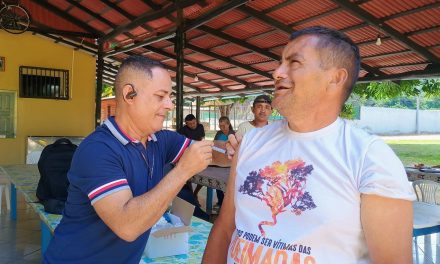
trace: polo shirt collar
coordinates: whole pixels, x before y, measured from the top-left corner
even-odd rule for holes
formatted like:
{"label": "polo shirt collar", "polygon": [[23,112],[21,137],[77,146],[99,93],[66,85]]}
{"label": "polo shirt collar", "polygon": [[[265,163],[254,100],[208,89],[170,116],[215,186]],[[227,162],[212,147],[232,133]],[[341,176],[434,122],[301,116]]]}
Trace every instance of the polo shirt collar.
{"label": "polo shirt collar", "polygon": [[[132,138],[119,127],[116,122],[114,117],[112,116],[105,120],[103,124],[107,127],[114,137],[118,139],[123,145],[125,145],[131,142],[135,143],[139,143],[141,141]],[[154,133],[149,136],[147,140],[149,141],[153,140],[154,142],[158,140]]]}

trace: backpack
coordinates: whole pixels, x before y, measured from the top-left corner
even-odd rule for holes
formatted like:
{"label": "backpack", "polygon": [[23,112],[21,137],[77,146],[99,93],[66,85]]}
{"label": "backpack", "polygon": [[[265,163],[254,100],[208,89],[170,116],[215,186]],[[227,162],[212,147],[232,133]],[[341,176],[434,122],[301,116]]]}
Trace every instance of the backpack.
{"label": "backpack", "polygon": [[38,168],[40,175],[36,195],[39,200],[44,206],[46,212],[54,214],[62,214],[65,202],[67,199],[67,192],[69,184],[67,173],[70,168],[72,158],[77,146],[68,139],[66,138],[62,138],[57,140],[52,144],[45,147],[42,152],[38,164]]}

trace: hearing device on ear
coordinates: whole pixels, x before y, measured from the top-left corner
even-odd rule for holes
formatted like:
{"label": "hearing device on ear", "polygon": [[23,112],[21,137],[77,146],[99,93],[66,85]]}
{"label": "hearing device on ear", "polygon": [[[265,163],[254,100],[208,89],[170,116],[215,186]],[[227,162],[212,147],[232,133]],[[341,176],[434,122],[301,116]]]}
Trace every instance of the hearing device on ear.
{"label": "hearing device on ear", "polygon": [[133,85],[129,84],[131,86],[132,90],[133,91],[128,92],[126,96],[126,99],[133,99],[136,95],[137,97],[137,93],[134,88]]}

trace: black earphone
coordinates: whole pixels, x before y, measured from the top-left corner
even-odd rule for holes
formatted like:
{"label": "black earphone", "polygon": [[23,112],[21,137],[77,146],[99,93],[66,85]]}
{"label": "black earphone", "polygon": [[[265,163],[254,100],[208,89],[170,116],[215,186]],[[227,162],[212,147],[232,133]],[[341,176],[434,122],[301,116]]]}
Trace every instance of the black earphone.
{"label": "black earphone", "polygon": [[133,99],[136,95],[137,97],[137,93],[136,90],[135,90],[133,85],[131,84],[126,84],[130,86],[131,86],[132,90],[133,91],[128,92],[126,96],[126,99]]}

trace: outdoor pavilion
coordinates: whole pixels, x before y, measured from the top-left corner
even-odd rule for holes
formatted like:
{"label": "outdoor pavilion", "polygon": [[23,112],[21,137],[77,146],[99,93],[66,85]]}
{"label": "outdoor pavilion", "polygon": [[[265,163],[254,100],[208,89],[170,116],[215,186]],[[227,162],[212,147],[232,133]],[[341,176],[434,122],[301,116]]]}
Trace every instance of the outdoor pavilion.
{"label": "outdoor pavilion", "polygon": [[271,90],[273,86],[271,74],[278,64],[283,47],[287,43],[290,32],[314,25],[323,25],[343,31],[359,45],[362,59],[359,82],[431,77],[440,75],[440,0],[401,1],[369,0],[182,0],[50,0],[46,1],[20,0],[19,4],[29,12],[31,24],[28,30],[51,39],[55,42],[69,45],[95,55],[97,59],[96,76],[97,81],[95,122],[99,122],[102,83],[113,84],[118,66],[123,59],[130,55],[135,54],[161,61],[170,72],[175,83],[177,125],[182,124],[183,97],[196,97],[199,106],[201,97],[231,95],[243,95]]}

